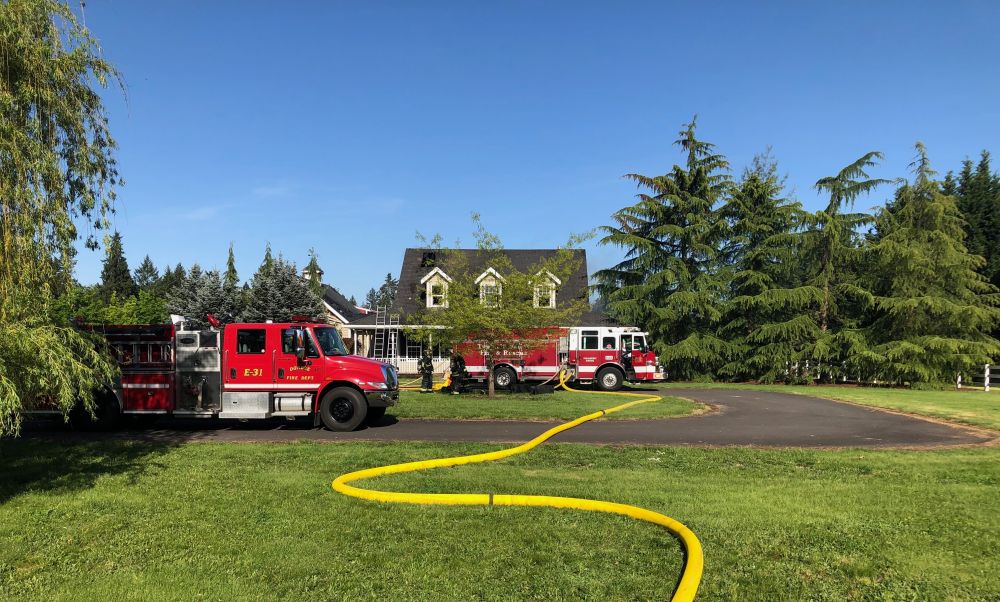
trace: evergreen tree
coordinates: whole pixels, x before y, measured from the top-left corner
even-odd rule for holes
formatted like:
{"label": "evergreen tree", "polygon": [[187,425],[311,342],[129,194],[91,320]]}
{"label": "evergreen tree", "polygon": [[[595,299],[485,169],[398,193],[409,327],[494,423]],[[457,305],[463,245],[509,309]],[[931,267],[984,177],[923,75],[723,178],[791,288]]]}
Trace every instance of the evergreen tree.
{"label": "evergreen tree", "polygon": [[312,247],[309,251],[310,260],[303,272],[307,279],[308,284],[310,288],[316,296],[321,296],[323,291],[322,276],[323,272],[318,263],[318,256]]}
{"label": "evergreen tree", "polygon": [[274,264],[274,260],[272,254],[271,246],[268,241],[266,244],[264,257],[259,271],[268,272],[272,269]]}
{"label": "evergreen tree", "polygon": [[373,310],[381,306],[386,308],[390,307],[395,303],[398,286],[398,280],[394,278],[391,273],[387,273],[383,282],[378,289],[373,288],[368,291],[365,300],[365,307]]}
{"label": "evergreen tree", "polygon": [[685,167],[675,165],[666,175],[652,177],[636,174],[626,176],[648,192],[639,192],[637,203],[614,213],[615,226],[604,227],[605,236],[600,243],[625,248],[626,260],[597,274],[597,290],[607,301],[609,308],[623,320],[642,326],[651,333],[661,357],[671,374],[681,379],[710,373],[722,363],[727,351],[727,344],[717,336],[721,299],[728,279],[720,268],[719,249],[725,238],[725,222],[714,208],[729,189],[728,163],[722,155],[715,153],[713,145],[697,139],[694,120],[681,131],[677,143],[688,154]]}
{"label": "evergreen tree", "polygon": [[373,310],[379,307],[379,300],[378,291],[374,288],[370,288],[368,292],[365,297],[365,301],[364,306],[369,309]]}
{"label": "evergreen tree", "polygon": [[778,175],[776,163],[767,154],[754,159],[721,212],[730,224],[727,248],[732,274],[719,334],[728,341],[730,348],[729,362],[720,370],[720,374],[739,379],[757,379],[770,382],[784,377],[789,365],[799,360],[804,345],[816,336],[818,327],[809,309],[818,305],[822,292],[816,287],[802,284],[797,262],[802,237],[798,230],[805,218],[800,204],[782,197],[783,181]]}
{"label": "evergreen tree", "polygon": [[169,294],[167,306],[170,313],[182,316],[192,324],[196,324],[200,326],[205,324],[205,316],[201,314],[201,306],[197,298],[198,292],[201,282],[203,273],[199,264],[195,262],[187,272],[185,277],[173,287]]}
{"label": "evergreen tree", "polygon": [[995,285],[1000,285],[1000,174],[991,173],[990,154],[984,150],[974,168],[972,160],[965,160],[957,180],[948,174],[943,187],[946,192],[957,197],[958,206],[965,220],[966,245],[970,253],[984,257],[985,261],[979,272]]}
{"label": "evergreen tree", "polygon": [[250,282],[243,319],[249,322],[261,322],[269,319],[277,321],[286,321],[297,315],[318,317],[323,315],[323,307],[320,299],[298,274],[296,266],[280,257],[267,262],[268,254],[259,269]]}
{"label": "evergreen tree", "polygon": [[147,254],[138,268],[134,271],[134,280],[139,290],[151,291],[157,283],[160,277],[159,272],[153,263],[148,254]]}
{"label": "evergreen tree", "polygon": [[241,297],[239,288],[226,288],[222,275],[218,270],[203,271],[197,263],[192,267],[182,285],[176,287],[167,305],[171,313],[184,316],[189,326],[196,328],[208,328],[207,314],[211,314],[224,324],[235,321],[242,311]]}
{"label": "evergreen tree", "polygon": [[245,287],[240,287],[235,261],[233,246],[231,242],[229,249],[226,271],[222,279],[223,305],[220,309],[217,318],[222,322],[226,323],[238,320],[242,316],[246,302]]}
{"label": "evergreen tree", "polygon": [[394,278],[391,273],[387,273],[383,283],[379,289],[380,304],[390,308],[395,302],[397,294],[398,284],[398,280]]}
{"label": "evergreen tree", "polygon": [[164,268],[162,275],[153,288],[154,295],[160,298],[169,300],[173,295],[178,286],[182,286],[186,279],[187,274],[181,263],[177,263],[173,270],[168,266]]}
{"label": "evergreen tree", "polygon": [[[874,219],[867,213],[842,213],[845,207],[852,208],[856,200],[889,180],[871,178],[865,170],[875,166],[884,157],[878,152],[869,152],[831,176],[820,179],[815,185],[816,189],[829,194],[828,206],[809,217],[810,227],[805,233],[803,260],[809,271],[807,283],[821,291],[816,317],[818,332],[803,354],[824,379],[851,370],[856,373],[870,368],[873,357],[866,347],[859,321],[868,296],[858,282],[861,261],[862,227]],[[798,367],[800,371],[805,367],[802,362]]]}
{"label": "evergreen tree", "polygon": [[101,291],[105,301],[110,301],[112,295],[122,298],[130,297],[136,294],[137,290],[136,284],[132,277],[122,246],[122,236],[116,231],[111,237],[107,246],[101,276]]}
{"label": "evergreen tree", "polygon": [[233,243],[230,243],[228,251],[227,264],[226,270],[223,279],[223,285],[230,290],[234,290],[238,287],[239,279],[235,261],[234,250]]}
{"label": "evergreen tree", "polygon": [[898,188],[893,203],[880,213],[877,224],[879,237],[868,250],[873,268],[870,273],[876,316],[867,333],[874,353],[878,355],[878,378],[896,383],[947,382],[953,380],[956,370],[967,369],[987,363],[1000,355],[1000,343],[989,334],[1000,324],[1000,298],[995,287],[977,272],[986,262],[965,248],[962,215],[955,198],[944,194],[940,185],[934,179],[925,148],[917,142],[917,159],[913,164],[915,180]]}
{"label": "evergreen tree", "polygon": [[350,299],[349,300],[352,306],[357,307],[358,304],[354,295],[351,295]]}

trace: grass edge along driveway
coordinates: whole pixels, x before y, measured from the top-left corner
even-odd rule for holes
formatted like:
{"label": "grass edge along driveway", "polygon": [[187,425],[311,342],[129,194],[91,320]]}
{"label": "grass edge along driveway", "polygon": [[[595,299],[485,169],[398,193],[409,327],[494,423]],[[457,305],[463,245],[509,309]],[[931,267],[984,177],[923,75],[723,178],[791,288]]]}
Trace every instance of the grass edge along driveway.
{"label": "grass edge along driveway", "polygon": [[678,382],[664,384],[659,390],[668,396],[671,389],[728,389],[788,393],[848,402],[871,407],[894,410],[911,414],[1000,431],[1000,391],[985,392],[981,389],[930,391],[895,388],[864,387],[841,385],[764,385],[728,383],[685,383]]}
{"label": "grass edge along driveway", "polygon": [[[538,395],[498,393],[494,399],[475,393],[455,395],[404,390],[400,392],[400,400],[397,405],[389,409],[387,413],[401,419],[481,420],[572,420],[584,415],[615,405],[637,398],[582,391],[558,391],[552,394]],[[608,415],[605,420],[636,420],[681,417],[701,414],[709,411],[709,407],[699,402],[665,395],[661,401],[643,404],[625,411]],[[636,391],[645,394],[655,393],[647,391]]]}

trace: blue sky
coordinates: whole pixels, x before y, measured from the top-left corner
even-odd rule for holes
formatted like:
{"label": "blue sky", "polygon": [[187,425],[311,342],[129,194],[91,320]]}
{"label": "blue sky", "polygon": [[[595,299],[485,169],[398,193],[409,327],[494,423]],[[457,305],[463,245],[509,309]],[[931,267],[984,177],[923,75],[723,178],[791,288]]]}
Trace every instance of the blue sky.
{"label": "blue sky", "polygon": [[[620,176],[629,172],[660,174],[683,158],[672,144],[681,125],[698,113],[699,133],[729,157],[736,171],[770,145],[795,197],[812,210],[821,204],[811,184],[869,150],[882,150],[888,158],[875,176],[905,176],[915,140],[925,141],[935,165],[942,173],[985,148],[1000,153],[1000,79],[997,75],[998,2],[717,2],[159,2],[87,0],[86,21],[126,80],[127,92],[105,94],[125,180],[115,221],[133,269],[147,252],[158,266],[179,262],[224,268],[228,244],[234,242],[241,277],[249,278],[259,263],[266,243],[301,266],[314,246],[330,283],[360,299],[389,272],[397,273],[405,246],[415,246],[415,231],[472,243],[470,213],[478,211],[509,248],[551,247],[608,222],[611,213],[631,202],[636,189]],[[80,250],[77,276],[85,284],[99,280],[101,253]],[[619,250],[587,243],[591,272],[619,260]],[[882,203],[889,189],[860,202],[863,209]]]}

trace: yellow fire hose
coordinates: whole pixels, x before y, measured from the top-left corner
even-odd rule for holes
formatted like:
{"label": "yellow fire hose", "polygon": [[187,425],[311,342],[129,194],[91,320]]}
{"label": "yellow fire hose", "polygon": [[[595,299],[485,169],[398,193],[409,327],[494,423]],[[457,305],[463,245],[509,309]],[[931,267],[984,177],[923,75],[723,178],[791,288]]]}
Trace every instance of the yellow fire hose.
{"label": "yellow fire hose", "polygon": [[[434,391],[439,391],[443,388],[448,387],[451,383],[450,376],[447,376],[443,382],[433,384],[432,389]],[[413,386],[408,386],[415,382],[419,381],[421,379],[416,379],[406,384],[406,386],[402,385],[398,386],[400,390],[423,390],[419,387]]]}
{"label": "yellow fire hose", "polygon": [[[552,496],[481,493],[470,494],[394,492],[358,488],[347,483],[387,475],[498,460],[527,452],[555,435],[589,421],[644,403],[661,400],[660,396],[621,392],[601,392],[602,394],[637,397],[642,398],[592,413],[554,427],[521,445],[492,452],[411,462],[371,468],[339,475],[332,483],[333,490],[345,495],[373,501],[416,504],[458,505],[540,506],[615,513],[663,526],[680,540],[686,551],[685,565],[680,580],[672,598],[672,602],[689,602],[694,599],[703,571],[703,554],[700,542],[692,531],[681,523],[663,514],[631,505],[588,499]],[[560,376],[560,384],[566,391],[574,391],[565,384],[566,376],[564,371]]]}

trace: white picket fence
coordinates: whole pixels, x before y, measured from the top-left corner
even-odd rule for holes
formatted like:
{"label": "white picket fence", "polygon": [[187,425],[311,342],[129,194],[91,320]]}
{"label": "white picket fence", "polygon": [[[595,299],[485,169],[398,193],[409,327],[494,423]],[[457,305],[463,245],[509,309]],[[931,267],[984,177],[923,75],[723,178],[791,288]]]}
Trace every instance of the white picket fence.
{"label": "white picket fence", "polygon": [[[992,384],[1000,387],[1000,365],[984,364],[982,372],[964,376],[961,372],[957,373],[956,384],[957,389],[968,388],[980,388],[989,393]],[[858,377],[852,377],[842,373],[832,381],[838,384],[856,384],[879,385],[878,378],[871,381],[862,380]],[[816,382],[819,382],[821,368],[814,362],[811,366],[809,361],[805,361],[803,365],[805,373]],[[799,362],[793,363],[786,362],[786,376],[799,370]]]}
{"label": "white picket fence", "polygon": [[977,388],[982,387],[984,391],[989,392],[992,383],[1000,384],[1000,366],[988,364],[984,364],[983,373],[971,375],[968,381],[964,381],[962,373],[958,373],[956,381],[956,387],[962,390],[964,382],[973,387]]}

